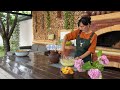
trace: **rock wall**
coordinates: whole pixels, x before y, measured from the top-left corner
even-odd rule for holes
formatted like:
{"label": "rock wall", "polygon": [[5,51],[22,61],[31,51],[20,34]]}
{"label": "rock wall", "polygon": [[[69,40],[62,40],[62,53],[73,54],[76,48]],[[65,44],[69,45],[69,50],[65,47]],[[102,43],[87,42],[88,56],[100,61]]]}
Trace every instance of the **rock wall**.
{"label": "rock wall", "polygon": [[[32,12],[33,18],[33,32],[34,40],[45,40],[43,41],[48,40],[48,35],[51,34],[55,34],[55,38],[58,39],[58,31],[62,29],[64,29],[64,19],[63,15],[64,15],[63,11],[62,11],[58,13],[58,11],[50,11],[50,30],[47,30],[47,11],[34,11]],[[80,17],[81,17],[81,12],[79,11],[75,11],[74,16],[74,27],[77,27],[77,22]],[[62,15],[57,15],[60,14]]]}

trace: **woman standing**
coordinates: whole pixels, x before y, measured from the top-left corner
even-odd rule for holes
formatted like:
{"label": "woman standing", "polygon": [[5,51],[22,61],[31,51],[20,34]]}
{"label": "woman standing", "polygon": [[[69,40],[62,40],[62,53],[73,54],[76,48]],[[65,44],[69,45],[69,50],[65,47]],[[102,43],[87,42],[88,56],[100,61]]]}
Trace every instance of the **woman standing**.
{"label": "woman standing", "polygon": [[62,45],[62,49],[63,53],[62,53],[64,56],[65,49],[65,45],[66,41],[68,41],[76,39],[76,46],[75,55],[75,59],[83,59],[84,62],[90,61],[92,60],[91,56],[94,52],[95,53],[96,44],[97,40],[97,35],[90,29],[91,21],[91,17],[87,16],[83,16],[78,22],[78,29],[71,32],[65,35]]}

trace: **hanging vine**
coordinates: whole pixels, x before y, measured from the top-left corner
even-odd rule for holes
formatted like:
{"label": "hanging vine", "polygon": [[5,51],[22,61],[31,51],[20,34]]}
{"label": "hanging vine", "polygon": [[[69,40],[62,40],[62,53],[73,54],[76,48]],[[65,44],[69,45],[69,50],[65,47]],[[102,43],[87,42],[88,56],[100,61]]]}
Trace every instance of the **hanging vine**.
{"label": "hanging vine", "polygon": [[50,19],[50,12],[49,11],[45,11],[47,12],[47,18],[46,16],[47,22],[46,20],[47,27],[47,31],[51,30],[50,29],[50,22],[51,24]]}
{"label": "hanging vine", "polygon": [[64,27],[65,29],[69,29],[69,11],[64,11]]}
{"label": "hanging vine", "polygon": [[74,12],[70,11],[64,11],[64,28],[67,29],[72,29],[73,31],[74,25]]}
{"label": "hanging vine", "polygon": [[70,15],[71,13],[70,18],[70,30],[71,28],[73,32],[74,26],[74,11],[72,12],[71,10],[71,12]]}

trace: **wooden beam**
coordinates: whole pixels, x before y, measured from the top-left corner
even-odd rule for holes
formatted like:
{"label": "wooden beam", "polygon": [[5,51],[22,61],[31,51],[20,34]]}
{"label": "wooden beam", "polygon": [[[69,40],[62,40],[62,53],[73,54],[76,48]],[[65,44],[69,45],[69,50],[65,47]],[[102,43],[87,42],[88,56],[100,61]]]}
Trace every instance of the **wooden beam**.
{"label": "wooden beam", "polygon": [[120,12],[117,12],[113,13],[105,14],[101,15],[91,16],[91,20],[93,21],[102,20],[111,19],[120,18]]}

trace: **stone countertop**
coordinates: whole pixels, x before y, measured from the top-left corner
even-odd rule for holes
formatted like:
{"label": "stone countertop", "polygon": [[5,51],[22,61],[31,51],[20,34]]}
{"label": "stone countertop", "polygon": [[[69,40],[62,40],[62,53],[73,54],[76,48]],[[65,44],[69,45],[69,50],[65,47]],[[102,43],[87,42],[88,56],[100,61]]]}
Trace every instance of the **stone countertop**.
{"label": "stone countertop", "polygon": [[[25,57],[18,57],[14,55],[15,56],[9,56],[1,57],[0,60],[0,68],[1,68],[14,77],[14,78],[19,79],[62,79],[62,78],[60,74],[60,68],[57,68],[50,65],[52,64],[50,64],[48,56],[42,55],[39,53],[31,53],[29,56]],[[103,78],[108,79],[120,79],[120,72],[116,70],[106,69],[103,72]],[[87,77],[82,74],[78,73],[76,73],[76,76],[75,74],[74,79],[86,78]]]}

